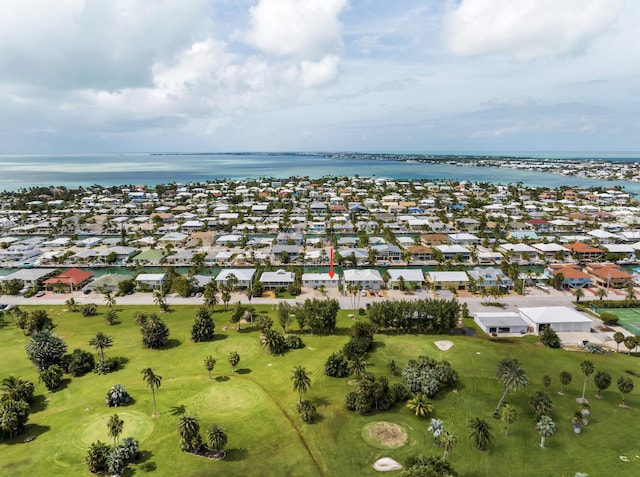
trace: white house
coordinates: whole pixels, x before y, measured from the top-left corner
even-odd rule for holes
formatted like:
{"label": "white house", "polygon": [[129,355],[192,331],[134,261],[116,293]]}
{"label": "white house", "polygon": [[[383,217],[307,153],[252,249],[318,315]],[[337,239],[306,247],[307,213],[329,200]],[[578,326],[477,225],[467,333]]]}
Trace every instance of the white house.
{"label": "white house", "polygon": [[364,289],[380,289],[384,282],[379,272],[373,269],[347,269],[343,271],[344,277],[344,281],[346,285],[360,285]]}
{"label": "white house", "polygon": [[334,273],[333,277],[330,277],[329,273],[302,273],[302,286],[309,288],[318,288],[323,285],[326,288],[337,288],[340,282],[340,278],[338,274]]}
{"label": "white house", "polygon": [[157,288],[163,285],[167,278],[166,274],[162,273],[156,274],[150,274],[142,273],[135,278],[135,282],[139,285],[144,284],[153,288]]}
{"label": "white house", "polygon": [[294,283],[295,277],[295,273],[287,271],[283,269],[279,269],[275,272],[263,272],[260,277],[260,281],[263,285],[265,289],[272,289],[280,287],[286,287]]}
{"label": "white house", "polygon": [[519,310],[521,317],[532,327],[534,332],[538,333],[548,326],[557,332],[589,332],[593,324],[592,320],[584,314],[576,311],[569,307],[556,306],[552,307],[543,307],[521,308]]}
{"label": "white house", "polygon": [[400,280],[402,276],[405,286],[409,286],[421,288],[423,287],[425,278],[421,269],[405,268],[407,269],[398,269],[395,268],[387,270],[390,277],[388,285],[391,288],[399,288]]}
{"label": "white house", "polygon": [[224,269],[216,276],[215,280],[218,285],[224,284],[227,282],[229,275],[234,275],[237,280],[237,288],[248,288],[251,286],[256,270],[255,268],[232,268],[230,269]]}

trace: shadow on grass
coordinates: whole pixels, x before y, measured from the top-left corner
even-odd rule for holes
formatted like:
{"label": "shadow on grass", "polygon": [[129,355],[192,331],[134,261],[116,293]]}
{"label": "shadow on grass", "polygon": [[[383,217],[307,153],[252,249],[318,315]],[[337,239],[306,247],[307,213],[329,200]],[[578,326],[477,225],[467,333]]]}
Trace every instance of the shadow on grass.
{"label": "shadow on grass", "polygon": [[43,395],[38,395],[34,396],[33,402],[30,406],[31,411],[32,415],[34,413],[40,412],[46,409],[47,407],[47,398]]}
{"label": "shadow on grass", "polygon": [[330,403],[326,396],[315,396],[310,399],[310,401],[317,407],[324,407],[329,405]]}
{"label": "shadow on grass", "polygon": [[212,342],[225,340],[229,337],[228,336],[227,334],[218,333],[214,333],[213,339],[211,340]]}
{"label": "shadow on grass", "polygon": [[246,375],[244,374],[249,374],[252,372],[251,369],[247,368],[240,368],[242,369],[237,369],[235,372],[235,374]]}
{"label": "shadow on grass", "polygon": [[20,434],[12,439],[3,441],[4,443],[8,445],[27,444],[31,442],[41,435],[50,430],[50,426],[45,426],[34,424],[28,424]]}
{"label": "shadow on grass", "polygon": [[227,376],[217,376],[216,378],[215,376],[215,381],[220,382],[224,382],[229,380],[230,378]]}
{"label": "shadow on grass", "polygon": [[186,407],[185,405],[181,405],[179,406],[175,406],[171,408],[170,413],[171,415],[176,416],[184,415],[186,412]]}
{"label": "shadow on grass", "polygon": [[370,352],[374,352],[377,350],[382,349],[386,347],[386,343],[385,342],[377,341],[374,340],[371,346]]}
{"label": "shadow on grass", "polygon": [[176,339],[169,339],[167,342],[168,343],[159,350],[166,350],[173,349],[177,347],[182,343],[180,340]]}
{"label": "shadow on grass", "polygon": [[225,459],[225,460],[230,461],[241,461],[247,458],[248,454],[249,454],[247,449],[243,448],[236,448],[232,449],[226,449],[227,455]]}

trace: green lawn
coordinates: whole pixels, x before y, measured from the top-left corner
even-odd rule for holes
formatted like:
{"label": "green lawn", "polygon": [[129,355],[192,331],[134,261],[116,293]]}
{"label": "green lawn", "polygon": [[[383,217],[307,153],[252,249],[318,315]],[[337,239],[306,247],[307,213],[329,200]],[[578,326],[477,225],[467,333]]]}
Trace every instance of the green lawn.
{"label": "green lawn", "polygon": [[[113,337],[114,345],[106,355],[127,357],[125,369],[103,376],[92,374],[72,379],[65,389],[50,394],[37,380],[37,374],[24,353],[25,336],[11,323],[0,330],[3,354],[0,363],[0,379],[13,374],[36,381],[36,409],[30,416],[31,429],[12,441],[0,442],[0,475],[24,476],[53,475],[89,475],[83,460],[89,444],[98,439],[109,443],[105,421],[115,412],[125,420],[123,438],[130,435],[140,440],[144,458],[125,475],[163,475],[294,476],[379,475],[371,466],[378,457],[392,457],[401,462],[417,453],[442,454],[426,430],[428,421],[415,418],[406,407],[398,405],[389,412],[360,416],[345,409],[344,394],[353,389],[348,380],[324,377],[323,368],[327,356],[347,342],[352,321],[341,311],[337,335],[325,337],[302,335],[307,348],[279,356],[269,356],[259,345],[258,331],[250,329],[222,331],[228,323],[228,313],[215,312],[217,339],[209,343],[193,343],[188,339],[196,307],[176,307],[162,315],[172,331],[169,349],[155,351],[142,349],[139,331],[132,321],[135,310],[156,311],[157,307],[118,307],[121,323],[109,328],[101,317],[86,318],[66,312],[62,307],[44,307],[57,324],[55,332],[65,339],[70,351],[77,347],[89,350],[88,339],[100,329]],[[614,382],[626,372],[640,376],[640,360],[623,354],[594,355],[541,348],[530,339],[492,340],[478,338],[388,334],[375,336],[376,345],[367,366],[375,374],[387,373],[385,365],[391,358],[401,365],[421,354],[449,360],[461,377],[456,392],[445,392],[434,399],[434,415],[455,431],[459,440],[449,459],[461,476],[573,476],[578,470],[592,475],[640,476],[639,412],[640,404],[637,389],[626,398],[631,410],[617,407],[621,397]],[[218,422],[229,432],[228,455],[224,461],[212,461],[182,453],[178,448],[177,417],[184,411],[200,416],[203,435],[210,424]],[[507,398],[520,414],[508,438],[503,437],[501,423],[490,417],[502,391],[494,375],[497,362],[504,357],[517,357],[529,375],[530,387]],[[573,434],[569,417],[579,407],[575,400],[582,392],[581,360],[590,358],[598,369],[612,374],[614,383],[597,401],[592,376],[586,388],[592,407],[591,422],[580,435]],[[542,377],[547,373],[554,380],[549,391],[555,405],[552,415],[559,431],[547,440],[547,449],[540,449],[527,402],[531,393],[542,388]],[[311,372],[312,386],[307,396],[316,403],[323,418],[313,425],[302,422],[295,410],[297,398],[290,381],[291,368],[301,363]],[[377,421],[397,423],[409,433],[407,444],[395,450],[383,450],[363,440],[362,427]],[[468,437],[467,421],[476,416],[488,418],[495,436],[487,451],[476,451]],[[136,402],[124,408],[105,408],[104,400],[107,390],[116,382],[124,385]],[[152,418],[151,394],[141,379],[140,370],[149,366],[164,379],[156,394],[160,417]],[[565,369],[574,376],[565,396],[558,395],[558,374]],[[234,349],[242,356],[237,373],[233,374],[225,356]],[[210,382],[202,359],[211,353],[218,361]],[[432,342],[448,338],[456,344],[447,352],[439,351]],[[28,435],[38,436],[31,442],[23,442]],[[270,306],[258,310],[273,314]],[[618,456],[626,455],[630,462],[623,462]],[[640,388],[640,378],[632,377]]]}

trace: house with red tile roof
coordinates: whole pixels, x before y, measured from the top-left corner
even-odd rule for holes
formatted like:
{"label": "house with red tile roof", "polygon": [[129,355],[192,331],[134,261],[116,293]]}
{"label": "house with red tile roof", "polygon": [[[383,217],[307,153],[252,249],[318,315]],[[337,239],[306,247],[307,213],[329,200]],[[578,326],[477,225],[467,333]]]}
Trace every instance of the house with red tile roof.
{"label": "house with red tile roof", "polygon": [[586,287],[589,287],[592,283],[591,277],[586,273],[581,270],[579,265],[575,264],[551,264],[544,270],[544,274],[549,277],[554,278],[561,274],[563,278],[561,288],[569,288],[574,289]]}
{"label": "house with red tile roof", "polygon": [[622,269],[619,265],[610,263],[594,263],[589,265],[584,269],[592,278],[592,279],[597,285],[608,288],[609,286],[620,287],[624,287],[633,282],[633,276]]}
{"label": "house with red tile roof", "polygon": [[576,242],[565,245],[566,248],[570,250],[573,256],[579,260],[596,260],[604,256],[605,252],[601,249],[591,246],[581,242]]}
{"label": "house with red tile roof", "polygon": [[77,268],[71,268],[60,273],[44,281],[45,289],[50,290],[68,292],[72,292],[78,290],[90,282],[93,276],[93,273],[84,271]]}

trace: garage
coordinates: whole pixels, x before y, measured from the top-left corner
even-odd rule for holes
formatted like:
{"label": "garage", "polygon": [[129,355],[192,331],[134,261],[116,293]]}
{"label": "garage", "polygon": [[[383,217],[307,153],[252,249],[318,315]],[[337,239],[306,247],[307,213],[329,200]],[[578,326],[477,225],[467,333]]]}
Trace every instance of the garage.
{"label": "garage", "polygon": [[558,306],[556,307],[543,307],[521,308],[519,309],[521,317],[529,324],[533,327],[535,333],[538,333],[546,327],[550,327],[557,332],[589,332],[594,323],[588,316],[569,307],[564,307]]}

